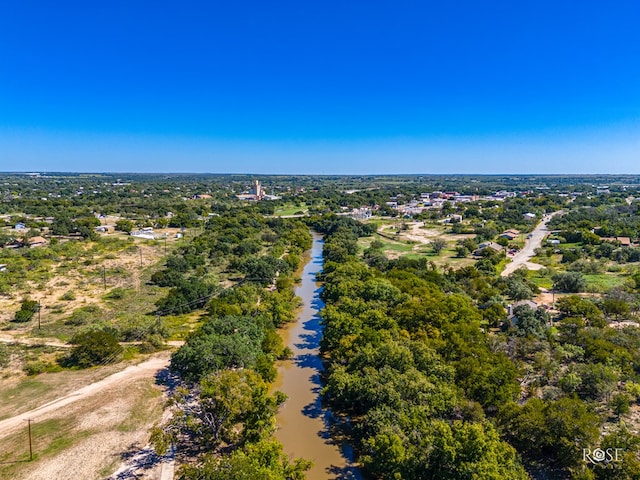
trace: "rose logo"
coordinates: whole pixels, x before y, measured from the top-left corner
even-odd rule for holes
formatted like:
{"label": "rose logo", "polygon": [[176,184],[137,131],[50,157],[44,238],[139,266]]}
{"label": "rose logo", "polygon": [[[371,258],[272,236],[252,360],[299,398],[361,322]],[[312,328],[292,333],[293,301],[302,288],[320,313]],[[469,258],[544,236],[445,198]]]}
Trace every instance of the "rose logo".
{"label": "rose logo", "polygon": [[604,460],[606,455],[605,451],[599,448],[596,448],[592,453],[592,457],[594,461],[600,462]]}

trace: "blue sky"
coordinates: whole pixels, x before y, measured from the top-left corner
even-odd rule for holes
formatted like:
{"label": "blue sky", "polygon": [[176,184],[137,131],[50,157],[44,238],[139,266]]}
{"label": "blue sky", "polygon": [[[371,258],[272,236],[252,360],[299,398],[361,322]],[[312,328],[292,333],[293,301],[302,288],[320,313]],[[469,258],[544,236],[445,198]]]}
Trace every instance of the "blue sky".
{"label": "blue sky", "polygon": [[0,4],[0,171],[92,171],[280,173],[640,173],[640,4],[635,2],[402,1],[338,1],[129,2],[23,1]]}

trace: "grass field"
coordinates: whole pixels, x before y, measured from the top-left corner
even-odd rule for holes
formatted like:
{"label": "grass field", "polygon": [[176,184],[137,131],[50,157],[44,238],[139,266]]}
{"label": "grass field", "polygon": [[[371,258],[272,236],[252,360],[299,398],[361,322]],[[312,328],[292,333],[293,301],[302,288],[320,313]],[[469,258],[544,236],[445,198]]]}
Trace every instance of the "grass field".
{"label": "grass field", "polygon": [[274,215],[277,216],[287,216],[299,214],[301,213],[304,214],[308,213],[308,207],[306,204],[296,205],[292,203],[288,203],[281,207],[276,208]]}
{"label": "grass field", "polygon": [[587,291],[595,293],[602,293],[613,288],[623,286],[627,277],[622,275],[607,273],[599,274],[584,275],[587,282]]}
{"label": "grass field", "polygon": [[472,257],[458,258],[455,248],[456,240],[451,240],[444,234],[442,238],[447,242],[447,246],[441,251],[439,255],[435,254],[432,247],[427,243],[420,243],[416,241],[401,239],[395,241],[383,236],[377,235],[374,237],[366,237],[358,239],[358,244],[362,252],[368,248],[374,240],[380,241],[383,245],[382,250],[389,259],[403,257],[415,259],[420,258],[427,258],[438,266],[450,266],[454,268],[460,268],[469,265],[474,264],[476,260]]}

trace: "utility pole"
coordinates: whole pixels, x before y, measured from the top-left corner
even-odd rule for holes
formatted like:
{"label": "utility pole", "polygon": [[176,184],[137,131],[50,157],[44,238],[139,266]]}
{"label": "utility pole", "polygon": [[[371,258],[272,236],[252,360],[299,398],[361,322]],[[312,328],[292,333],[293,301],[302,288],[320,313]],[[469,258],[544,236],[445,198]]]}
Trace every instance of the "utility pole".
{"label": "utility pole", "polygon": [[29,460],[32,461],[33,459],[32,441],[31,428],[31,423],[32,419],[29,418],[24,420],[28,422],[28,427],[29,447],[29,453],[30,455]]}

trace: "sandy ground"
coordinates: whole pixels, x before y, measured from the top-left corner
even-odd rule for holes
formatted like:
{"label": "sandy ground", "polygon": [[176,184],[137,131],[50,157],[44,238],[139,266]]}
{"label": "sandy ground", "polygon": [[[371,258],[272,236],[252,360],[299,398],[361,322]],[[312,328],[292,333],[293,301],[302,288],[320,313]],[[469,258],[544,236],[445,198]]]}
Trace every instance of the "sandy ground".
{"label": "sandy ground", "polygon": [[[14,478],[33,480],[62,480],[102,478],[118,470],[120,464],[133,464],[135,468],[121,468],[122,475],[114,478],[136,478],[161,479],[163,464],[170,461],[166,458],[158,458],[147,449],[147,455],[135,456],[147,447],[149,427],[160,418],[164,400],[159,393],[141,407],[137,403],[146,389],[161,389],[155,383],[155,375],[169,364],[169,354],[165,352],[141,363],[127,368],[24,413],[0,421],[0,438],[15,434],[26,425],[25,419],[30,418],[35,424],[58,418],[74,419],[73,431],[78,433],[77,440],[69,448],[65,448],[55,455],[47,455],[45,450],[37,461],[23,464]],[[139,408],[144,410],[141,421],[146,423],[143,428],[122,428],[122,423]],[[147,416],[152,410],[158,414]]]}
{"label": "sandy ground", "polygon": [[59,348],[70,348],[71,345],[60,341],[56,339],[48,338],[29,338],[21,337],[14,335],[0,334],[0,343],[5,343],[9,344],[16,343],[27,345],[42,346],[49,346]]}
{"label": "sandy ground", "polygon": [[73,403],[125,382],[141,378],[153,377],[160,370],[167,367],[169,363],[169,354],[166,353],[161,356],[154,357],[138,365],[131,366],[104,379],[81,388],[73,392],[34,409],[16,416],[0,421],[0,437],[5,435],[18,426],[24,425],[24,421],[28,418],[35,419]]}

